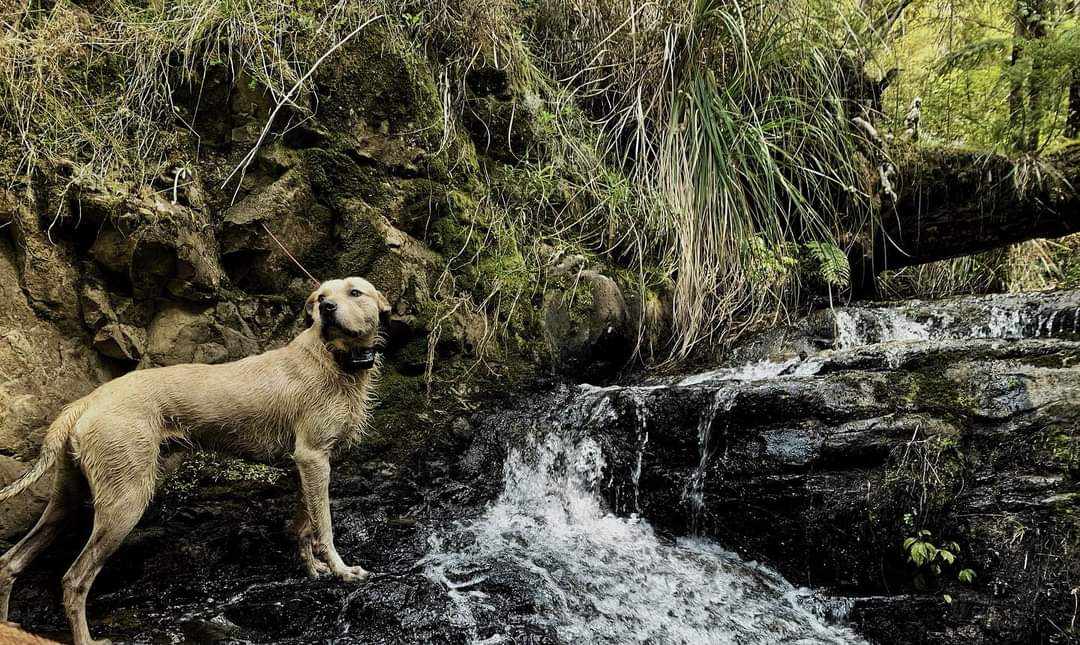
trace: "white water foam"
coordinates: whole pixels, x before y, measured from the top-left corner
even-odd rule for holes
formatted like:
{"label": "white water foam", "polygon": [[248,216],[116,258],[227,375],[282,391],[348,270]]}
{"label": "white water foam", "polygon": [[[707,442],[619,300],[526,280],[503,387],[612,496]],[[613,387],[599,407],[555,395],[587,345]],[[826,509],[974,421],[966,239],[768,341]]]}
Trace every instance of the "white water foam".
{"label": "white water foam", "polygon": [[837,349],[846,349],[879,342],[910,341],[930,340],[932,334],[931,327],[925,324],[911,319],[898,310],[890,309],[850,312],[839,308],[834,313],[836,328],[835,345]]}
{"label": "white water foam", "polygon": [[[1063,333],[1076,333],[1080,319],[1080,309],[1070,307],[1049,309],[1019,302],[991,303],[973,301],[963,313],[943,311],[930,313],[925,311],[915,319],[909,309],[884,307],[837,309],[832,313],[836,328],[835,348],[840,350],[878,343],[933,340],[966,339],[1000,339],[1011,340],[1048,337]],[[966,325],[959,324],[959,320],[973,321]],[[1071,329],[1067,322],[1070,315],[1072,319]],[[1066,324],[1058,319],[1063,318]]]}
{"label": "white water foam", "polygon": [[692,375],[677,382],[679,386],[707,385],[727,381],[734,381],[745,382],[767,380],[783,376],[805,377],[815,375],[823,363],[822,359],[815,357],[804,359],[794,357],[784,361],[777,361],[765,360],[749,363],[738,367],[722,368]]}
{"label": "white water foam", "polygon": [[529,622],[555,630],[561,640],[568,643],[745,644],[790,642],[805,643],[863,643],[848,629],[830,624],[815,611],[808,592],[794,588],[776,573],[756,563],[741,561],[736,555],[705,539],[679,539],[674,545],[659,542],[648,522],[615,516],[606,509],[597,491],[605,465],[600,447],[588,438],[575,442],[550,434],[544,441],[525,450],[512,450],[504,466],[505,490],[481,518],[433,541],[430,554],[421,561],[426,575],[446,588],[458,611],[451,619],[473,629],[475,643],[510,643],[506,634],[478,635],[475,616],[491,603],[482,585],[494,571],[516,570],[526,576],[533,601]]}

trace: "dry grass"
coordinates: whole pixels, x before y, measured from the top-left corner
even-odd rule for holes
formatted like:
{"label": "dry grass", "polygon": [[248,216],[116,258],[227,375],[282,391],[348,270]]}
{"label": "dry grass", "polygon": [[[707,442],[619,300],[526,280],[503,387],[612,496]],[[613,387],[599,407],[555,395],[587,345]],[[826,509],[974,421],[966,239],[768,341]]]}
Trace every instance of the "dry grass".
{"label": "dry grass", "polygon": [[182,145],[171,126],[178,121],[194,132],[191,122],[201,117],[197,105],[194,114],[184,116],[173,103],[173,96],[183,87],[197,95],[210,71],[217,66],[228,71],[230,78],[264,87],[273,101],[285,101],[299,119],[311,114],[313,100],[302,79],[307,67],[319,53],[332,47],[373,12],[354,3],[310,0],[300,12],[295,3],[281,0],[200,0],[164,4],[164,10],[113,0],[93,15],[73,4],[60,2],[45,10],[34,4],[2,14],[0,23],[0,121],[17,140],[23,154],[17,169],[28,174],[41,167],[65,166],[88,182],[120,174],[129,179],[144,180],[164,170],[170,154]]}

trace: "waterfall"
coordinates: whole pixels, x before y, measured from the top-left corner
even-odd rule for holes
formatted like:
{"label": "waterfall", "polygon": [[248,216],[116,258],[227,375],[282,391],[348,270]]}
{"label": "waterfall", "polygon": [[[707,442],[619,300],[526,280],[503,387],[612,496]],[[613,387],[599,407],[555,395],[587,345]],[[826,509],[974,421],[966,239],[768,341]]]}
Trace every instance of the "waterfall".
{"label": "waterfall", "polygon": [[536,627],[553,630],[564,643],[850,643],[863,642],[848,629],[828,623],[819,600],[805,590],[795,588],[776,573],[757,563],[745,561],[714,543],[700,538],[680,538],[673,543],[660,541],[647,521],[617,516],[607,509],[598,492],[606,464],[599,444],[587,437],[575,441],[553,432],[537,442],[511,451],[504,465],[504,491],[479,519],[461,524],[431,540],[431,552],[420,562],[427,577],[445,587],[457,610],[451,619],[470,629],[475,643],[513,642],[507,634],[481,632],[487,595],[482,589],[509,570],[525,579],[532,611],[528,621]]}
{"label": "waterfall", "polygon": [[877,343],[971,339],[1001,339],[1012,340],[1069,336],[1075,336],[1080,329],[1080,299],[1074,291],[1055,294],[1046,294],[1038,299],[1020,294],[986,296],[941,303],[910,301],[898,306],[855,306],[832,311],[835,330],[834,348],[844,350]]}

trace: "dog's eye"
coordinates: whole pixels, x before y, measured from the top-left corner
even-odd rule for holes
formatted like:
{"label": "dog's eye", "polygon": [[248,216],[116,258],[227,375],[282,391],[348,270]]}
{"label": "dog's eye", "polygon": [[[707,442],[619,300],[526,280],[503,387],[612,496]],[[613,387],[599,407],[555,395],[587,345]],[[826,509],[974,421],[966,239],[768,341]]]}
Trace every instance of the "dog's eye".
{"label": "dog's eye", "polygon": [[317,301],[321,303],[323,301],[324,301],[326,296],[324,295],[319,295],[317,299]]}
{"label": "dog's eye", "polygon": [[358,297],[362,294],[361,293],[360,291],[356,289],[352,289],[349,294],[352,297]]}

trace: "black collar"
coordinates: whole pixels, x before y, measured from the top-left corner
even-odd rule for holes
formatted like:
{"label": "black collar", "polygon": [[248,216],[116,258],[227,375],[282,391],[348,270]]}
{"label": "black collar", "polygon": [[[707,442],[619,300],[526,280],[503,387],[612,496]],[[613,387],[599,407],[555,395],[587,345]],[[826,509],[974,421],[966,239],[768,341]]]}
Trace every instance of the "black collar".
{"label": "black collar", "polygon": [[374,367],[377,353],[375,349],[371,348],[354,348],[346,352],[333,352],[334,356],[340,368],[347,374],[354,374]]}

